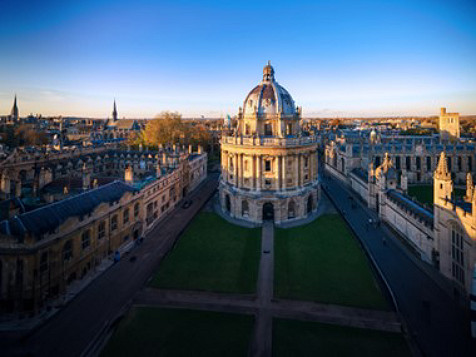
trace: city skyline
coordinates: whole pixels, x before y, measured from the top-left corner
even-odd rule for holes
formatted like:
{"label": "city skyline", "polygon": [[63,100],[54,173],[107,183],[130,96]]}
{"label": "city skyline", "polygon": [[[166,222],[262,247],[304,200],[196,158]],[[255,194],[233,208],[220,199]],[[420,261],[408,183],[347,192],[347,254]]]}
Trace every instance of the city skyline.
{"label": "city skyline", "polygon": [[476,5],[468,0],[455,4],[422,1],[410,3],[392,1],[385,4],[369,1],[356,4],[346,1],[330,4],[301,2],[293,5],[286,2],[221,4],[212,2],[181,2],[152,4],[148,2],[104,1],[69,4],[53,1],[42,5],[26,2],[19,4],[7,1],[1,4],[0,44],[4,50],[0,63],[0,115],[9,113],[16,92],[21,115],[39,114],[104,118],[111,117],[113,99],[117,99],[119,118],[150,118],[163,111],[178,111],[185,117],[217,117],[238,112],[251,83],[255,83],[263,65],[270,59],[276,71],[276,79],[293,93],[296,104],[303,107],[303,117],[318,116],[322,117],[436,115],[441,105],[465,115],[476,113],[476,70],[473,65],[476,59]]}

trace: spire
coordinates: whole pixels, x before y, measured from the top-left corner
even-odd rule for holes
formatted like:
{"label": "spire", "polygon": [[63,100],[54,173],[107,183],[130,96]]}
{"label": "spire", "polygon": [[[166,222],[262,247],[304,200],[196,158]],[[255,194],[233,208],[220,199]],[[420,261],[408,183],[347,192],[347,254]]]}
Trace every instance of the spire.
{"label": "spire", "polygon": [[114,97],[113,111],[112,113],[113,121],[117,121],[118,117],[117,108],[115,99]]}
{"label": "spire", "polygon": [[437,168],[435,172],[435,178],[449,180],[451,179],[451,176],[448,170],[446,154],[443,150],[440,155],[440,157]]}
{"label": "spire", "polygon": [[17,98],[16,94],[15,94],[13,106],[11,112],[11,116],[14,121],[18,120],[19,113],[17,103]]}

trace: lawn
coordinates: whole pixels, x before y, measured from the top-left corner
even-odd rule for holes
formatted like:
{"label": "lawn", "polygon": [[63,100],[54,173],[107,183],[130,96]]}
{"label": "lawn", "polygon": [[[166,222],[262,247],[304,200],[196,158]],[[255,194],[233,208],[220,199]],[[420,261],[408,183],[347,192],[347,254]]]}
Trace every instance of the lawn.
{"label": "lawn", "polygon": [[321,216],[313,222],[307,225],[290,229],[277,229],[275,236],[275,293],[277,297],[283,298],[307,300],[335,304],[374,309],[387,309],[388,305],[376,281],[367,258],[356,240],[341,217],[336,214]]}
{"label": "lawn", "polygon": [[324,357],[328,356],[332,357],[337,356],[360,356],[358,357],[373,356],[377,357],[384,356],[388,357],[397,356],[412,356],[403,336],[397,333],[385,332],[310,322],[295,321],[282,319],[273,319],[273,355],[277,357],[284,356],[315,356]]}
{"label": "lawn", "polygon": [[[408,195],[411,197],[415,197],[419,202],[423,204],[427,204],[431,206],[433,203],[433,185],[416,185],[408,187]],[[463,197],[466,193],[465,189],[458,188],[454,188],[454,194],[458,197]]]}
{"label": "lawn", "polygon": [[203,311],[138,307],[131,310],[121,323],[101,354],[102,357],[113,356],[247,356],[254,320],[252,316]]}
{"label": "lawn", "polygon": [[261,243],[261,228],[252,229],[240,227],[229,223],[214,213],[206,212],[201,212],[197,216],[179,239],[175,247],[164,260],[150,283],[151,287],[176,289],[197,290],[233,293],[254,293],[256,289]]}

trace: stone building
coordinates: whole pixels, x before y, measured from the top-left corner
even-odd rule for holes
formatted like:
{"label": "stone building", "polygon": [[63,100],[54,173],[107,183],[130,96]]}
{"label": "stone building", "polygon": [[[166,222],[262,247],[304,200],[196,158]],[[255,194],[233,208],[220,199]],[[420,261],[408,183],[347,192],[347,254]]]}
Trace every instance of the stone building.
{"label": "stone building", "polygon": [[447,113],[446,108],[442,107],[440,112],[439,123],[439,129],[441,136],[442,140],[454,140],[460,138],[460,118],[459,113]]}
{"label": "stone building", "polygon": [[[161,150],[160,158],[152,157],[150,163],[141,162],[139,155],[134,159],[134,154],[126,152],[124,157],[106,170],[117,170],[122,172],[125,182],[116,180],[97,187],[91,183],[91,173],[95,171],[94,160],[84,160],[78,173],[82,176],[82,193],[66,196],[58,201],[27,212],[18,209],[13,217],[10,213],[0,224],[0,311],[9,312],[40,309],[51,299],[65,293],[69,284],[84,277],[96,269],[102,260],[112,256],[116,251],[125,249],[134,243],[138,238],[151,230],[193,190],[207,177],[207,154],[200,148],[196,153],[175,147]],[[108,152],[111,156],[119,158],[122,154]],[[10,198],[6,206],[13,213]],[[102,151],[101,162],[109,154]],[[144,174],[145,167],[154,169]],[[142,159],[149,158],[149,152]]]}
{"label": "stone building", "polygon": [[372,162],[366,170],[359,168],[349,172],[345,175],[336,170],[331,160],[325,164],[326,172],[339,180],[357,193],[365,204],[376,211],[380,219],[401,235],[414,250],[420,254],[421,259],[435,266],[445,276],[451,281],[456,291],[460,291],[468,296],[474,286],[473,272],[476,268],[476,197],[472,174],[466,172],[466,194],[464,198],[456,198],[453,192],[454,182],[448,163],[449,159],[443,150],[439,155],[433,177],[433,206],[428,206],[414,200],[406,194],[408,181],[405,175],[399,173],[394,166],[394,162],[388,153],[384,155],[383,161],[375,170]]}
{"label": "stone building", "polygon": [[221,206],[224,212],[235,218],[259,224],[265,219],[273,219],[278,224],[303,219],[312,214],[316,209],[319,196],[318,173],[317,140],[315,136],[303,131],[301,120],[301,107],[296,107],[290,94],[276,82],[273,68],[268,62],[263,71],[263,79],[246,97],[243,107],[239,109],[236,126],[229,130],[224,131],[221,141],[221,157],[222,173],[219,187]]}
{"label": "stone building", "polygon": [[476,147],[474,143],[461,141],[451,142],[441,141],[438,136],[426,136],[378,135],[374,132],[368,133],[343,132],[338,137],[330,138],[325,147],[325,158],[328,168],[338,175],[346,177],[354,170],[367,170],[371,163],[375,168],[380,166],[386,153],[390,155],[394,168],[401,174],[406,175],[409,184],[424,183],[430,184],[437,164],[437,159],[441,152],[445,152],[448,162],[448,168],[454,175],[456,182],[464,184],[467,172],[476,173]]}

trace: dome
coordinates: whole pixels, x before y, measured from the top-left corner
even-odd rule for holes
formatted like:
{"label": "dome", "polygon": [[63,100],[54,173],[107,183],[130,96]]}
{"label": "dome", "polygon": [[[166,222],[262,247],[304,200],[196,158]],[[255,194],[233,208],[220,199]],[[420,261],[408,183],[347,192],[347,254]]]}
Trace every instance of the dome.
{"label": "dome", "polygon": [[243,111],[243,115],[253,115],[256,113],[259,115],[276,115],[280,113],[284,115],[296,115],[296,110],[294,102],[291,96],[286,89],[281,86],[275,81],[274,74],[274,69],[269,62],[263,69],[263,79],[260,84],[253,88],[247,96],[244,102]]}

